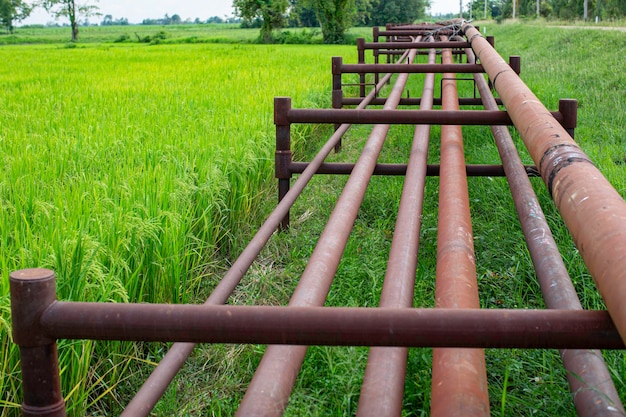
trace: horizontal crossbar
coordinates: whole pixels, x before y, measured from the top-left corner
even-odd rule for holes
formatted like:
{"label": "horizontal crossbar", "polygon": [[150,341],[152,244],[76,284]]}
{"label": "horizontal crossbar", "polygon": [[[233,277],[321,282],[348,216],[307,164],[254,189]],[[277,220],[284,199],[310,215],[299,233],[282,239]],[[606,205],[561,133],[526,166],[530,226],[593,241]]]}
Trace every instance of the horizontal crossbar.
{"label": "horizontal crossbar", "polygon": [[[478,176],[505,177],[504,167],[501,165],[483,165],[467,164],[465,173],[469,176]],[[347,175],[351,173],[354,167],[353,163],[323,163],[316,173],[319,174],[340,174]],[[393,175],[402,176],[406,175],[407,164],[376,164],[373,175]],[[309,162],[291,162],[288,170],[292,173],[302,173],[309,166]],[[440,172],[440,165],[434,164],[428,164],[426,172],[426,176],[439,176]],[[525,166],[526,173],[531,177],[539,177],[539,172],[535,166]]]}
{"label": "horizontal crossbar", "polygon": [[54,302],[44,313],[41,319],[42,330],[51,338],[109,340],[173,341],[193,342],[316,345],[517,348],[588,348],[623,349],[624,345],[606,311],[568,310],[544,310],[388,308],[273,307],[269,306],[249,306],[87,303]]}
{"label": "horizontal crossbar", "polygon": [[337,70],[341,73],[428,73],[483,73],[484,70],[481,64],[342,64]]}

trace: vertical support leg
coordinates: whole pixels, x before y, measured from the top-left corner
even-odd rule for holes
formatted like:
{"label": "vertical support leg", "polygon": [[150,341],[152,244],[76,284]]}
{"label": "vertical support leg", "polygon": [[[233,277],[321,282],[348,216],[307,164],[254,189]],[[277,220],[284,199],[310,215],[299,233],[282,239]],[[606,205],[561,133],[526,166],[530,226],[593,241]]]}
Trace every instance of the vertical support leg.
{"label": "vertical support leg", "polygon": [[[379,28],[380,27],[377,26],[373,27],[373,42],[378,44],[379,40]],[[379,64],[379,52],[378,48],[373,50],[375,64]],[[375,73],[374,78],[375,76],[375,85],[378,85],[379,81],[380,75],[379,73]],[[376,92],[376,96],[377,98],[377,94]]]}
{"label": "vertical support leg", "polygon": [[[365,64],[365,48],[364,50],[365,42],[365,38],[357,38],[358,60],[358,64]],[[359,96],[362,98],[364,98],[366,94],[365,91],[365,73],[360,73],[359,76],[360,91]]]}
{"label": "vertical support leg", "polygon": [[577,125],[577,115],[578,101],[575,99],[559,99],[559,112],[563,115],[563,119],[562,125],[574,140],[574,132]]}
{"label": "vertical support leg", "polygon": [[[333,87],[332,94],[332,109],[341,109],[343,106],[342,77],[341,73],[342,61],[342,57],[332,57],[332,69]],[[335,147],[335,152],[339,152],[341,148],[341,138]],[[334,129],[336,132],[340,125],[336,123],[334,125]]]}
{"label": "vertical support leg", "polygon": [[509,59],[509,65],[517,75],[520,75],[521,71],[521,57],[519,56],[510,56]]}
{"label": "vertical support leg", "polygon": [[66,417],[65,403],[62,396],[59,373],[56,340],[47,337],[43,332],[40,325],[40,320],[43,313],[56,299],[55,277],[53,271],[45,269],[27,269],[10,273],[11,304],[13,327],[13,341],[19,345],[22,376],[23,403],[21,408],[23,417]]}
{"label": "vertical support leg", "polygon": [[[291,98],[287,97],[276,97],[274,100],[274,120],[276,127],[276,140],[275,163],[275,176],[278,180],[278,200],[280,203],[289,190],[291,174],[290,167],[292,160],[292,153],[290,149],[290,123],[288,119],[288,114],[291,107]],[[289,226],[289,213],[288,211],[281,223],[281,229],[287,229]]]}

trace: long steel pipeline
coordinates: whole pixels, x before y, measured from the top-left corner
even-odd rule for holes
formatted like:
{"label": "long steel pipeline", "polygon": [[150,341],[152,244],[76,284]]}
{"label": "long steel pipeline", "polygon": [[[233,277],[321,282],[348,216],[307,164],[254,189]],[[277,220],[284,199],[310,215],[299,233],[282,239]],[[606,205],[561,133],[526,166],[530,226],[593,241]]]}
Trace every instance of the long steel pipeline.
{"label": "long steel pipeline", "polygon": [[[294,183],[288,192],[259,229],[253,238],[228,271],[204,304],[224,304],[285,216],[301,193],[327,157],[349,128],[351,124],[342,124],[330,138],[311,162]],[[175,343],[154,370],[122,413],[120,417],[127,417],[148,416],[152,410],[195,347],[195,343]],[[368,105],[391,77],[391,73],[385,75],[370,93],[365,97],[357,108],[362,109]]]}
{"label": "long steel pipeline", "polygon": [[[492,126],[491,128],[504,168],[516,209],[547,308],[582,310],[581,305],[550,229],[519,155],[507,128],[502,126]],[[565,368],[577,413],[581,417],[610,416],[624,416],[624,410],[619,396],[599,350],[589,350],[564,349],[559,351]],[[474,78],[485,108],[491,110],[499,108],[482,74],[476,74]],[[475,62],[475,55],[469,47],[466,51],[468,62]]]}
{"label": "long steel pipeline", "polygon": [[[461,126],[442,126],[440,155],[441,167],[439,197],[435,308],[480,308],[478,293],[468,191]],[[485,358],[483,349],[437,348],[433,350],[431,417],[444,417],[461,415],[471,417],[490,416]],[[443,74],[442,89],[443,110],[459,110],[455,73]],[[453,62],[450,49],[443,49],[442,58],[444,64]]]}
{"label": "long steel pipeline", "polygon": [[[323,305],[329,291],[359,209],[390,126],[390,125],[374,125],[366,144],[341,194],[325,228],[320,237],[290,301],[288,306],[319,306]],[[241,416],[279,416],[283,414],[307,350],[307,346],[289,346],[269,345],[242,401],[236,415]],[[384,108],[389,109],[396,108],[408,79],[408,74],[399,74]],[[411,50],[407,59],[412,63],[417,51]]]}
{"label": "long steel pipeline", "polygon": [[539,168],[543,179],[579,251],[593,278],[622,337],[626,340],[626,248],[626,203],[568,134],[554,119],[543,105],[517,75],[471,24],[463,23],[463,30],[473,49],[489,76],[534,161]]}
{"label": "long steel pipeline", "polygon": [[[413,306],[414,287],[418,255],[422,208],[423,208],[428,149],[430,134],[430,125],[418,125],[415,129],[412,147],[403,188],[380,301],[380,307],[409,308]],[[397,348],[371,348],[360,394],[357,417],[401,416],[408,352],[408,348]],[[430,72],[425,77],[420,110],[432,108],[435,74]],[[428,59],[428,64],[434,64],[436,59],[436,50],[431,48]]]}

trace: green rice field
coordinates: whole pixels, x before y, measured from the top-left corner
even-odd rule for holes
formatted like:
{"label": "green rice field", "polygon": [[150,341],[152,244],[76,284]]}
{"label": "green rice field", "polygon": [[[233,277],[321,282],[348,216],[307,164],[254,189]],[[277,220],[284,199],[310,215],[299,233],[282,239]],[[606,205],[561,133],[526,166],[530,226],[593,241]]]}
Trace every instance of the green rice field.
{"label": "green rice field", "polygon": [[[13,270],[37,266],[56,270],[59,299],[126,302],[191,302],[210,276],[211,265],[237,247],[236,239],[248,237],[259,214],[259,201],[267,196],[273,172],[273,96],[291,95],[296,106],[314,106],[329,86],[330,56],[350,54],[348,47],[316,47],[229,45],[165,45],[161,46],[96,44],[69,49],[56,45],[2,46],[0,130],[1,156],[4,168],[0,181],[1,205],[2,315],[0,388],[3,414],[19,403],[19,377],[17,351],[9,341],[10,322],[7,275]],[[105,345],[100,350],[91,342],[60,342],[63,385],[71,411],[78,415],[96,399],[87,387],[117,371],[135,353],[123,348],[118,352]]]}
{"label": "green rice field", "polygon": [[[37,266],[56,271],[58,299],[77,301],[174,303],[202,302],[275,204],[273,97],[291,96],[295,107],[331,107],[331,56],[355,63],[357,56],[355,46],[249,44],[257,32],[217,28],[214,33],[168,33],[169,43],[116,42],[129,28],[86,29],[84,43],[66,45],[61,29],[31,29],[0,40],[0,157],[4,165],[0,178],[0,417],[18,415],[21,400],[18,352],[10,337],[9,272]],[[620,193],[626,198],[626,32],[558,29],[535,25],[488,23],[487,28],[502,56],[522,55],[522,77],[549,109],[557,109],[559,98],[577,98],[580,103],[576,140]],[[470,180],[480,291],[486,308],[543,308],[542,299],[504,179]],[[90,341],[59,341],[62,386],[70,416],[117,415],[164,353],[166,344],[97,343]],[[274,236],[233,297],[232,303],[286,303],[346,178],[317,177],[292,211],[293,227],[289,233]],[[233,415],[265,347],[261,346],[210,345],[199,347],[152,415]],[[373,179],[327,305],[376,306],[403,180],[380,177]],[[493,416],[575,416],[557,351],[487,351],[487,359]],[[311,347],[286,415],[354,415],[368,349]],[[604,308],[589,275],[540,182],[534,183],[585,308]],[[415,306],[433,306],[437,182],[429,178],[426,194],[435,202],[425,206]],[[404,404],[407,416],[428,416],[430,388],[430,349],[411,349]],[[494,163],[497,156],[493,142],[482,127],[467,129],[467,163]],[[298,159],[311,159],[331,129],[298,127],[292,140]],[[383,157],[396,162],[406,162],[411,134],[404,126],[393,130]],[[626,400],[626,356],[621,351],[604,353],[622,401]],[[344,161],[357,156],[367,131],[354,129],[344,141],[344,150],[331,158]],[[432,140],[438,142],[438,129],[433,129]],[[21,44],[27,36],[39,42]]]}

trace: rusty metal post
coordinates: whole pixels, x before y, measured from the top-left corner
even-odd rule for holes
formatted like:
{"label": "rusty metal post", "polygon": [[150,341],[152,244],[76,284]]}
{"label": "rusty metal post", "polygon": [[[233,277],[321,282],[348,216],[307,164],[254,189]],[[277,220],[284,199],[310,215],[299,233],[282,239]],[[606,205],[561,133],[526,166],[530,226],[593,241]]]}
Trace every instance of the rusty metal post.
{"label": "rusty metal post", "polygon": [[[358,61],[359,64],[365,64],[365,47],[364,49],[365,42],[365,38],[357,38]],[[359,83],[360,85],[359,92],[360,90],[359,97],[365,97],[365,84],[366,80],[365,73],[359,73]]]}
{"label": "rusty metal post", "polygon": [[[391,37],[388,33],[389,27],[388,25],[385,25],[385,43],[389,43],[392,39],[392,35]],[[391,55],[388,53],[391,51],[387,51],[386,58],[386,63],[391,63]]]}
{"label": "rusty metal post", "polygon": [[[418,125],[415,129],[414,138],[399,209],[380,301],[380,307],[408,308],[412,307],[418,254],[421,219],[424,197],[425,180],[427,173],[427,160],[430,131],[430,125]],[[359,417],[401,416],[408,349],[399,347],[397,348],[371,348],[369,355],[357,411]],[[425,78],[420,109],[432,109],[435,73],[429,73]],[[434,63],[436,59],[436,51],[432,48],[429,53],[429,63]]]}
{"label": "rusty metal post", "polygon": [[[440,178],[435,303],[435,308],[480,308],[479,302],[468,192],[461,126],[442,126],[440,155],[441,163],[441,174]],[[459,415],[462,409],[462,415],[468,417],[485,417],[490,415],[486,368],[483,349],[454,349],[438,348],[433,351],[431,417],[445,417]],[[459,110],[455,73],[444,74],[442,86],[443,110]],[[443,64],[452,62],[452,54],[448,48],[442,51]]]}
{"label": "rusty metal post", "polygon": [[[343,106],[342,75],[342,64],[343,62],[342,57],[332,57],[332,109],[341,109]],[[341,138],[334,149],[336,153],[340,151],[341,147]],[[337,131],[342,124],[336,123],[334,125],[334,130]]]}
{"label": "rusty metal post", "polygon": [[463,29],[481,63],[489,75],[535,163],[539,168],[543,179],[579,251],[593,278],[622,337],[626,340],[626,254],[624,247],[626,240],[626,202],[593,164],[585,153],[578,147],[569,134],[549,113],[539,100],[470,24],[464,23]]}
{"label": "rusty metal post", "polygon": [[56,340],[49,338],[43,333],[40,322],[43,312],[56,301],[56,294],[55,277],[53,271],[45,269],[28,269],[16,271],[10,274],[10,284],[13,337],[14,342],[19,345],[22,375],[23,402],[21,408],[23,417],[66,417],[65,403],[62,395],[59,374]]}
{"label": "rusty metal post", "polygon": [[[373,29],[373,41],[374,43],[378,43],[379,39],[379,34],[380,30],[378,26],[374,26]],[[379,56],[380,54],[379,49],[374,49],[373,52],[374,60],[375,64],[379,64]],[[377,85],[379,81],[379,77],[380,77],[378,73],[374,74],[375,80],[375,84]]]}
{"label": "rusty metal post", "polygon": [[519,56],[510,56],[509,59],[509,65],[518,76],[521,72],[521,57]]}
{"label": "rusty metal post", "polygon": [[[292,160],[292,153],[290,147],[290,123],[288,119],[288,114],[291,107],[291,98],[285,97],[276,97],[274,100],[274,120],[276,127],[276,140],[275,163],[275,176],[278,180],[278,202],[280,203],[289,190],[291,177],[291,172],[289,166]],[[288,211],[281,223],[281,228],[286,230],[289,226],[289,213]]]}
{"label": "rusty metal post", "polygon": [[559,112],[563,115],[563,120],[561,124],[563,127],[570,135],[574,140],[575,136],[575,129],[577,125],[577,117],[578,101],[575,99],[559,99]]}

